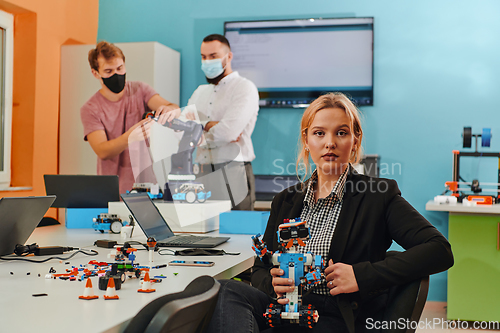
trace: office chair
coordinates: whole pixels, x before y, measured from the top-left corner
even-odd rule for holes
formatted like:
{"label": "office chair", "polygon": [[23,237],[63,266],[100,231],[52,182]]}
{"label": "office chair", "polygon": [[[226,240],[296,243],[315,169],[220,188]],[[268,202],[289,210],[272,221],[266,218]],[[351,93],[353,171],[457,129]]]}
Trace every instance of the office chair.
{"label": "office chair", "polygon": [[[392,321],[397,323],[400,318],[408,319],[411,322],[418,322],[422,313],[427,297],[429,285],[429,275],[422,278],[402,285],[397,285],[389,288],[387,304],[382,320],[387,322]],[[412,325],[408,325],[405,329],[396,327],[396,328],[386,331],[392,333],[414,333],[416,329],[411,329]],[[397,251],[389,251],[385,256],[392,256],[398,253]]]}
{"label": "office chair", "polygon": [[194,280],[181,292],[167,295],[157,298],[145,306],[130,322],[124,331],[126,333],[137,333],[141,332],[148,333],[195,333],[202,332],[206,327],[210,321],[217,301],[220,284],[213,278],[209,276],[200,276]]}

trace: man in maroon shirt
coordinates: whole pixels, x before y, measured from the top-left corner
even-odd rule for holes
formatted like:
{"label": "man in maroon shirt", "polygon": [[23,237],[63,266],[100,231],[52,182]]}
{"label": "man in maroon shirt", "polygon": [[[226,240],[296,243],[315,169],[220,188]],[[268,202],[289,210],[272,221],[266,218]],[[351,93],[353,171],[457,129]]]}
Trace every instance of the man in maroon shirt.
{"label": "man in maroon shirt", "polygon": [[119,175],[120,193],[130,190],[135,181],[128,148],[129,142],[141,140],[142,131],[133,131],[141,125],[148,134],[151,123],[149,119],[142,120],[144,112],[154,110],[161,124],[172,120],[180,115],[179,106],[164,99],[152,88],[145,83],[137,81],[125,81],[126,72],[125,58],[121,50],[113,44],[103,41],[97,44],[96,48],[89,51],[89,62],[93,76],[101,82],[101,89],[88,100],[81,108],[81,118],[84,129],[84,140],[89,142],[92,148],[98,157],[97,174],[102,175]]}

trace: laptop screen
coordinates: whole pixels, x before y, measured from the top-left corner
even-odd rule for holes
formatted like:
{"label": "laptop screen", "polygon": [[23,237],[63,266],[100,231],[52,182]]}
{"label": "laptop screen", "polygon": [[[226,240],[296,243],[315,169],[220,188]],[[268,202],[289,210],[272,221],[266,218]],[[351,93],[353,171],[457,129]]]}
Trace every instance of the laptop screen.
{"label": "laptop screen", "polygon": [[147,237],[153,237],[157,240],[165,239],[174,236],[174,234],[146,192],[139,193],[121,194],[123,200],[139,225]]}
{"label": "laptop screen", "polygon": [[8,197],[0,199],[0,255],[5,255],[13,253],[15,248],[16,244],[24,245],[55,199],[55,196],[42,196],[40,197]]}

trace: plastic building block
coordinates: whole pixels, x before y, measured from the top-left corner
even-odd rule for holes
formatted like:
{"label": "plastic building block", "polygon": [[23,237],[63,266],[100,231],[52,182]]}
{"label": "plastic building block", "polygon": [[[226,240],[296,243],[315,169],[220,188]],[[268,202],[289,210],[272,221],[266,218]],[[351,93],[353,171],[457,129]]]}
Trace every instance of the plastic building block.
{"label": "plastic building block", "polygon": [[297,324],[300,326],[311,328],[316,324],[319,318],[317,310],[311,305],[306,305],[302,304],[302,296],[304,286],[309,286],[318,284],[325,280],[322,271],[324,265],[321,256],[310,253],[302,253],[298,252],[298,246],[306,246],[305,241],[309,240],[309,229],[306,221],[298,219],[285,219],[283,224],[278,225],[278,232],[280,247],[275,253],[271,253],[267,248],[266,244],[260,240],[260,233],[252,237],[253,245],[253,249],[263,262],[268,264],[271,259],[274,265],[279,265],[280,269],[284,271],[283,278],[288,278],[293,280],[295,286],[293,291],[286,293],[283,297],[289,300],[288,304],[284,305],[271,303],[263,315],[269,326],[274,327],[281,325],[284,321]]}

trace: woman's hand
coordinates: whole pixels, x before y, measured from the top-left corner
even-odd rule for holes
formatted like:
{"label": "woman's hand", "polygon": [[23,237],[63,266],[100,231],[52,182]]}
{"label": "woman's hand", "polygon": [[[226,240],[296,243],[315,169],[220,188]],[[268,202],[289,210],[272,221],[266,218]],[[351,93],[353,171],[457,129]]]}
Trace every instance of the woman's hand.
{"label": "woman's hand", "polygon": [[[269,271],[273,278],[272,283],[275,292],[279,298],[283,296],[286,292],[292,292],[295,287],[292,279],[284,278],[280,278],[284,273],[284,271],[278,268],[273,268]],[[278,299],[278,304],[286,304],[290,301],[286,298],[284,299]]]}
{"label": "woman's hand", "polygon": [[358,291],[359,289],[352,266],[347,264],[339,263],[334,264],[332,260],[330,260],[326,269],[324,273],[328,282],[327,286],[330,290],[330,294],[334,296],[339,294],[346,293],[352,293]]}

